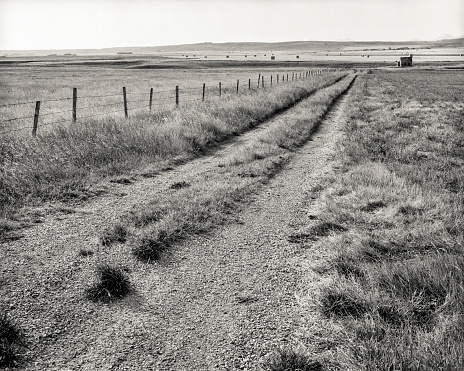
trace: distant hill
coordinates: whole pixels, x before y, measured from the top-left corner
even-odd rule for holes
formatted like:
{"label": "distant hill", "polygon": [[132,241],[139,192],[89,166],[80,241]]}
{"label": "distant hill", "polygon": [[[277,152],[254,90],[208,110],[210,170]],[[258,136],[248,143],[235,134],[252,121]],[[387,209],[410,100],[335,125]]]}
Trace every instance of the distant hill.
{"label": "distant hill", "polygon": [[71,49],[49,50],[0,50],[0,55],[17,56],[35,55],[39,56],[72,54],[83,55],[113,55],[119,53],[146,54],[181,53],[204,52],[208,53],[219,52],[238,52],[242,51],[246,52],[255,51],[259,52],[290,51],[332,51],[348,49],[356,49],[363,50],[389,48],[446,48],[453,47],[455,48],[464,47],[464,38],[445,39],[434,41],[415,41],[393,42],[380,41],[376,42],[363,42],[346,40],[344,41],[294,41],[270,43],[260,42],[197,43],[193,44],[170,45],[158,46],[136,47],[120,47],[96,49]]}
{"label": "distant hill", "polygon": [[455,37],[449,34],[444,34],[446,35],[443,35],[435,39],[435,40],[439,41],[444,40],[455,39]]}

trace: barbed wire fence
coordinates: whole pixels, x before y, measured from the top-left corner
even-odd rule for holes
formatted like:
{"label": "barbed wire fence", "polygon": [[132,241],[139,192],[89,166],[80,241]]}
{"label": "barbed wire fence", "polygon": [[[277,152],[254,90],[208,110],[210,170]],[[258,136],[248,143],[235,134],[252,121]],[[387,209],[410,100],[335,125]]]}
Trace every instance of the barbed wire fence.
{"label": "barbed wire fence", "polygon": [[[245,91],[251,92],[271,87],[280,83],[303,80],[313,76],[337,71],[333,69],[323,69],[300,72],[286,73],[271,75],[266,79],[264,75],[259,74],[255,84],[251,79],[243,81],[237,78],[236,82],[224,85],[221,81],[215,86],[207,86],[204,82],[202,86],[182,88],[177,85],[175,89],[154,91],[152,87],[148,92],[128,92],[124,86],[120,94],[109,94],[78,96],[78,88],[73,88],[73,96],[62,98],[4,104],[0,106],[0,116],[5,109],[9,110],[19,106],[36,104],[33,110],[34,114],[27,116],[11,117],[7,119],[0,119],[0,130],[12,123],[20,122],[25,124],[5,130],[0,131],[0,135],[5,135],[23,130],[32,129],[32,136],[36,136],[40,124],[40,128],[63,123],[71,123],[95,117],[124,113],[125,118],[129,118],[129,112],[148,108],[148,112],[152,112],[155,107],[172,106],[179,107],[182,103],[203,102],[207,99],[220,97],[227,94],[239,94]],[[62,103],[72,101],[72,108],[56,111],[43,111],[44,103]],[[114,108],[109,111],[101,112],[94,111],[103,108]],[[92,113],[79,116],[77,110]],[[102,103],[95,102],[96,99],[103,99]],[[141,100],[137,97],[146,97]]]}

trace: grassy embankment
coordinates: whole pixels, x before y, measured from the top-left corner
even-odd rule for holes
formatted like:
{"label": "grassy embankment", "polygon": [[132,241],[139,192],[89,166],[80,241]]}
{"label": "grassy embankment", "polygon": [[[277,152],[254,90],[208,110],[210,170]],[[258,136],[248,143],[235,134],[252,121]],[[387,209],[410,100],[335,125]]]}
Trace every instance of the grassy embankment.
{"label": "grassy embankment", "polygon": [[464,159],[463,92],[464,74],[456,72],[402,71],[368,74],[359,78],[350,95],[342,171],[332,190],[325,194],[325,209],[319,217],[319,222],[340,226],[339,233],[328,238],[320,238],[317,243],[328,251],[336,250],[336,256],[325,269],[335,274],[333,280],[321,291],[320,300],[322,335],[312,354],[313,358],[325,358],[328,369],[381,370],[464,370],[464,263],[463,250],[464,214]]}
{"label": "grassy embankment", "polygon": [[102,178],[126,174],[142,173],[149,170],[153,171],[191,158],[233,135],[246,131],[281,110],[306,97],[318,89],[332,84],[342,74],[330,74],[272,87],[248,94],[228,95],[219,100],[210,101],[181,108],[131,115],[128,120],[108,117],[98,120],[92,119],[81,121],[78,125],[58,127],[40,134],[36,138],[20,136],[5,136],[0,139],[0,157],[2,164],[0,175],[0,213],[2,217],[10,216],[13,210],[26,204],[36,204],[48,200],[80,198],[87,196],[91,187]]}

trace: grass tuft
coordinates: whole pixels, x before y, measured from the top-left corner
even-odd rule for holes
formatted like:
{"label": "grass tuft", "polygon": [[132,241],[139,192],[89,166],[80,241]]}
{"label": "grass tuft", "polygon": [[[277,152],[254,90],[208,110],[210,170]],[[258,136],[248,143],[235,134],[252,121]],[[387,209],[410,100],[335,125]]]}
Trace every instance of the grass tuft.
{"label": "grass tuft", "polygon": [[126,177],[120,177],[118,178],[117,178],[110,180],[110,182],[120,184],[131,184],[132,182],[132,180]]}
{"label": "grass tuft", "polygon": [[132,291],[131,285],[126,274],[122,268],[112,266],[107,263],[104,263],[97,266],[96,272],[97,276],[97,281],[94,285],[87,289],[87,298],[93,301],[100,302],[108,302],[125,297],[127,295]]}
{"label": "grass tuft", "polygon": [[346,228],[338,224],[330,222],[321,222],[310,228],[308,232],[303,233],[299,233],[293,234],[288,237],[288,241],[292,243],[302,243],[310,241],[315,241],[321,237],[325,237],[333,233],[343,232],[347,230]]}
{"label": "grass tuft", "polygon": [[285,348],[277,350],[267,361],[263,368],[267,371],[322,371],[323,367],[321,363],[313,360],[308,356],[294,350]]}
{"label": "grass tuft", "polygon": [[100,237],[100,241],[103,246],[108,246],[114,243],[125,243],[127,239],[128,231],[127,232],[127,227],[120,223],[117,223],[117,224],[110,228],[105,230],[101,236]]}
{"label": "grass tuft", "polygon": [[359,258],[357,259],[345,254],[340,254],[334,259],[333,263],[334,267],[339,274],[347,278],[351,277],[355,277],[359,279],[364,277],[364,273],[362,269],[359,265],[361,263]]}
{"label": "grass tuft", "polygon": [[147,235],[143,236],[133,248],[132,251],[135,257],[140,260],[144,262],[148,262],[160,260],[163,254],[168,248],[173,241],[172,237],[169,237],[166,231],[162,230],[152,235]]}
{"label": "grass tuft", "polygon": [[190,186],[190,184],[184,181],[180,181],[182,182],[177,182],[172,184],[170,187],[172,189],[179,189],[186,188]]}
{"label": "grass tuft", "polygon": [[387,323],[391,325],[399,327],[400,326],[404,324],[407,320],[407,319],[404,314],[400,311],[398,307],[394,305],[380,305],[377,309],[378,314],[380,318]]}
{"label": "grass tuft", "polygon": [[348,290],[340,290],[328,287],[324,289],[321,298],[321,311],[327,316],[353,317],[357,318],[362,316],[370,310],[369,304],[362,299],[358,297],[355,293]]}
{"label": "grass tuft", "polygon": [[79,255],[85,257],[86,257],[90,256],[94,254],[94,251],[87,249],[82,249],[79,251]]}
{"label": "grass tuft", "polygon": [[11,366],[18,362],[18,352],[20,348],[25,346],[24,336],[20,330],[10,321],[5,313],[0,313],[0,366]]}

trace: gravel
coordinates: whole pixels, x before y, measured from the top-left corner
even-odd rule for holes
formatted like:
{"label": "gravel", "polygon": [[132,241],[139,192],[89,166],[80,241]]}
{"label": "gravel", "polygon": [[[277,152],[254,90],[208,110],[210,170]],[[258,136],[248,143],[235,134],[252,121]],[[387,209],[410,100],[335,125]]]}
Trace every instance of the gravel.
{"label": "gravel", "polygon": [[[304,341],[301,328],[309,316],[297,299],[308,259],[322,259],[318,254],[288,241],[288,237],[314,222],[318,211],[318,200],[308,196],[323,179],[333,175],[334,156],[341,134],[342,114],[345,101],[343,97],[326,118],[312,140],[298,151],[286,167],[257,193],[253,200],[238,216],[238,222],[222,226],[210,234],[193,236],[175,247],[170,255],[157,264],[142,264],[132,257],[128,246],[121,244],[102,246],[98,240],[102,232],[116,223],[121,215],[135,208],[141,208],[158,194],[170,191],[172,184],[192,184],[201,180],[203,175],[215,169],[234,147],[239,148],[277,123],[272,120],[224,145],[211,155],[205,156],[150,178],[141,177],[128,184],[106,183],[106,193],[76,208],[75,213],[61,212],[50,213],[40,223],[20,231],[21,238],[3,243],[0,285],[1,307],[27,335],[28,346],[22,355],[24,368],[32,370],[142,370],[257,370],[277,347],[296,346]],[[85,297],[85,290],[94,282],[96,265],[103,261],[123,264],[137,292],[120,301],[106,304],[89,302]],[[79,254],[80,250],[93,251],[90,255]]]}

